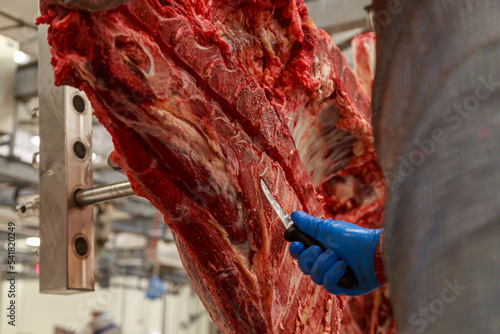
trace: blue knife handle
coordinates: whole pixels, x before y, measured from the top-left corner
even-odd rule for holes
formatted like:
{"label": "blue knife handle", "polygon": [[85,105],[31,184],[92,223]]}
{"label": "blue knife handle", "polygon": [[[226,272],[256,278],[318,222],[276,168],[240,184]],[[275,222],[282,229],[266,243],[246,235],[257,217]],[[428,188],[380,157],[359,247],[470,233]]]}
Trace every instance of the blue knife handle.
{"label": "blue knife handle", "polygon": [[[293,242],[298,241],[304,244],[306,249],[314,245],[319,246],[323,252],[327,249],[321,242],[315,239],[302,231],[297,227],[293,224],[285,231],[284,236],[285,240],[289,242]],[[337,284],[340,287],[348,290],[356,288],[359,285],[355,275],[351,267],[347,266],[346,272]]]}

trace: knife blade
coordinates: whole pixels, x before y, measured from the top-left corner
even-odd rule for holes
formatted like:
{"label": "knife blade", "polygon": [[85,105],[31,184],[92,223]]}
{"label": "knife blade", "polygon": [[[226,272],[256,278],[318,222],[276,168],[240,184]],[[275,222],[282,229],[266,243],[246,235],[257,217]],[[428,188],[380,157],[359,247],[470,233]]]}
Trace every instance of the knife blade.
{"label": "knife blade", "polygon": [[283,224],[285,226],[286,230],[284,234],[285,240],[290,241],[288,242],[298,241],[302,242],[306,248],[315,245],[319,246],[324,252],[327,248],[319,241],[306,234],[296,227],[288,214],[281,206],[277,201],[268,188],[263,180],[261,178],[261,187],[264,194]]}
{"label": "knife blade", "polygon": [[[272,194],[262,179],[260,181],[262,190],[265,196],[282,222],[286,229],[284,236],[285,240],[289,242],[299,241],[303,243],[306,249],[314,245],[318,246],[322,249],[323,253],[327,248],[319,241],[310,236],[301,230],[295,225],[286,211],[281,206]],[[344,289],[352,289],[358,287],[358,282],[352,269],[347,265],[346,272],[336,285]]]}
{"label": "knife blade", "polygon": [[290,217],[281,206],[274,197],[271,193],[262,179],[261,180],[261,187],[268,201],[272,206],[274,210],[284,225],[287,230],[291,225],[293,225],[293,222]]}

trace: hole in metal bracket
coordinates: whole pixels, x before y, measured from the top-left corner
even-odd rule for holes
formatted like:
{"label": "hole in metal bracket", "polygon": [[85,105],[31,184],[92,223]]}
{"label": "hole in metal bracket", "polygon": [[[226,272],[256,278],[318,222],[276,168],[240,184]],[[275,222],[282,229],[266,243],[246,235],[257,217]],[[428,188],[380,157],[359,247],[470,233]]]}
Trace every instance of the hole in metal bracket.
{"label": "hole in metal bracket", "polygon": [[77,95],[76,94],[73,98],[73,106],[76,111],[80,113],[82,113],[84,112],[86,108],[85,101],[81,96]]}
{"label": "hole in metal bracket", "polygon": [[76,141],[73,146],[73,150],[76,157],[80,159],[84,159],[86,157],[87,153],[87,151],[85,145],[80,141]]}
{"label": "hole in metal bracket", "polygon": [[87,239],[82,235],[77,235],[73,242],[73,248],[77,256],[81,258],[85,258],[89,253],[89,247]]}

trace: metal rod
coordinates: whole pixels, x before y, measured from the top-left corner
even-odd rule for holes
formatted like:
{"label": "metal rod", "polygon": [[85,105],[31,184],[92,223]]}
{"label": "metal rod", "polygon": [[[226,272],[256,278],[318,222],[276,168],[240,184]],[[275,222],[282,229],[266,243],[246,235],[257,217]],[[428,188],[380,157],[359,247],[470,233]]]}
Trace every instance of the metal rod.
{"label": "metal rod", "polygon": [[321,28],[324,30],[330,35],[342,32],[359,28],[363,28],[367,26],[367,21],[364,17],[363,19],[353,20],[355,21],[344,22],[340,24],[333,25]]}
{"label": "metal rod", "polygon": [[18,24],[14,24],[16,25],[12,25],[3,27],[0,28],[0,32],[3,32],[8,30],[22,27],[22,25]]}
{"label": "metal rod", "polygon": [[20,204],[15,207],[15,210],[21,218],[26,218],[34,216],[39,216],[39,199],[38,197],[33,200],[29,202]]}
{"label": "metal rod", "polygon": [[95,187],[90,189],[78,190],[75,193],[74,199],[76,204],[81,207],[102,202],[131,196],[135,195],[130,183],[131,182],[125,181],[107,185]]}
{"label": "metal rod", "polygon": [[[356,34],[354,35],[342,42],[337,44],[337,45],[341,51],[344,51],[352,47],[352,39],[358,35],[359,34]],[[359,33],[360,34],[368,32],[371,30],[365,29],[364,29]]]}
{"label": "metal rod", "polygon": [[36,31],[38,27],[34,24],[25,20],[25,19],[18,15],[2,8],[0,8],[0,15],[5,17],[23,26],[25,26],[30,28]]}

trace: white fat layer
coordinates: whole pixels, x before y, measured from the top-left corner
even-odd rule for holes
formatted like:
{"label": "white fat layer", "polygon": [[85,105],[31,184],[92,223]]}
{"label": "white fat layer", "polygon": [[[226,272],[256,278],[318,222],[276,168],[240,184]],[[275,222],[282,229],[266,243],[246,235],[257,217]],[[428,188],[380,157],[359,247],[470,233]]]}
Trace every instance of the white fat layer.
{"label": "white fat layer", "polygon": [[332,67],[330,63],[326,62],[321,62],[318,57],[315,57],[314,62],[314,66],[317,70],[313,73],[310,79],[311,82],[317,81],[321,81],[321,84],[318,89],[317,94],[314,94],[315,100],[322,101],[328,97],[333,93],[333,80],[329,79],[332,75]]}
{"label": "white fat layer", "polygon": [[275,54],[272,46],[271,37],[268,30],[264,29],[264,27],[259,27],[256,31],[256,33],[259,37],[263,46],[270,56],[275,56]]}
{"label": "white fat layer", "polygon": [[312,183],[316,187],[340,171],[348,165],[351,159],[352,145],[354,141],[354,137],[350,134],[344,131],[339,130],[336,126],[338,120],[340,116],[340,111],[336,110],[334,105],[334,101],[331,101],[327,104],[323,105],[319,116],[320,124],[315,126],[308,120],[308,116],[306,112],[303,113],[302,117],[298,117],[297,122],[292,134],[301,158],[311,178]]}
{"label": "white fat layer", "polygon": [[319,162],[315,162],[315,158],[321,150],[322,143],[320,141],[319,128],[315,127],[312,127],[305,117],[297,119],[298,120],[292,134],[302,161],[304,164],[311,178],[312,183],[316,187],[319,185],[320,177],[324,172],[326,168],[326,161]]}
{"label": "white fat layer", "polygon": [[218,155],[214,153],[206,138],[200,134],[198,130],[188,122],[182,119],[176,117],[169,112],[158,108],[153,107],[148,109],[152,115],[161,123],[160,127],[156,126],[148,130],[149,133],[161,133],[157,138],[163,141],[166,145],[173,148],[179,153],[197,162],[210,172],[209,185],[197,181],[197,191],[205,193],[215,190],[218,195],[229,195],[236,200],[236,188],[233,184],[226,167],[226,162]]}
{"label": "white fat layer", "polygon": [[151,53],[148,49],[140,39],[137,40],[137,41],[149,58],[150,68],[149,72],[146,72],[142,70],[140,71],[147,77],[151,77],[155,75],[155,61]]}

